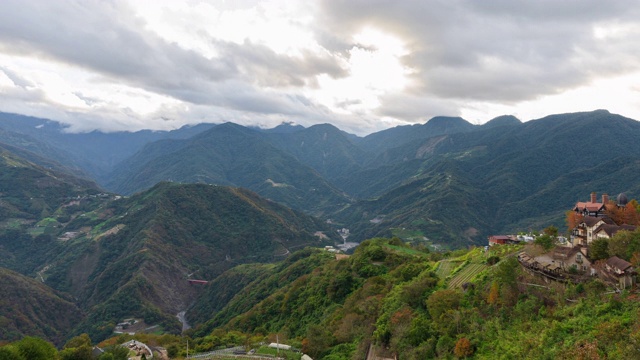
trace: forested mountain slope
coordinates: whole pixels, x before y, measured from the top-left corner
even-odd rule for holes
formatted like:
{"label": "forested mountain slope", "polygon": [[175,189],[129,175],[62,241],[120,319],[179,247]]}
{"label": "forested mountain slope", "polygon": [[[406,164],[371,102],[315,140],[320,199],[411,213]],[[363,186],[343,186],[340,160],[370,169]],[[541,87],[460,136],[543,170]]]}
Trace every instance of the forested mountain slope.
{"label": "forested mountain slope", "polygon": [[[380,195],[376,199],[358,202],[334,215],[337,220],[356,229],[369,229],[359,237],[363,239],[376,234],[389,234],[388,229],[403,227],[421,231],[426,237],[460,245],[467,242],[480,244],[491,233],[515,230],[519,228],[542,228],[550,224],[563,228],[563,212],[570,208],[577,200],[586,198],[590,192],[617,194],[623,191],[635,198],[638,188],[637,180],[631,175],[640,160],[640,143],[632,139],[640,138],[640,123],[605,111],[556,115],[520,124],[511,124],[468,132],[441,136],[407,144],[395,150],[395,165],[387,165],[384,172],[405,174],[405,179],[384,177],[396,181],[395,189]],[[409,200],[394,206],[393,198],[405,198]],[[384,220],[373,225],[369,222],[375,218]],[[423,222],[430,222],[437,226],[426,228]],[[433,223],[432,219],[440,219],[440,223]],[[452,188],[449,184],[462,184]],[[428,203],[438,204],[429,208]]]}
{"label": "forested mountain slope", "polygon": [[[613,294],[603,283],[592,279],[578,285],[549,282],[523,271],[513,254],[523,247],[495,246],[487,252],[478,248],[441,255],[407,246],[397,239],[377,239],[365,240],[350,258],[337,260],[327,252],[307,250],[297,255],[296,261],[280,264],[266,271],[270,274],[244,286],[209,322],[199,325],[191,334],[193,351],[215,347],[221,341],[216,335],[232,332],[248,341],[278,334],[281,342],[298,346],[313,358],[330,359],[363,358],[365,354],[406,359],[495,358],[497,353],[518,359],[627,358],[637,358],[640,354],[633,342],[640,332],[632,325],[638,321],[638,301],[632,293]],[[207,295],[212,300],[213,289],[199,300],[202,305]],[[225,280],[236,279],[238,272]],[[297,271],[299,276],[287,277]]]}
{"label": "forested mountain slope", "polygon": [[[104,179],[108,189],[127,194],[148,189],[160,181],[207,183],[245,187],[279,203],[331,220],[339,226],[349,228],[353,239],[358,241],[374,235],[391,235],[404,227],[417,238],[426,238],[451,247],[483,243],[488,234],[513,230],[517,227],[536,228],[553,224],[562,228],[562,212],[592,191],[614,195],[624,191],[631,197],[638,197],[637,186],[628,174],[634,171],[636,161],[640,159],[639,122],[601,110],[589,112],[552,115],[523,123],[511,115],[498,117],[483,125],[473,125],[461,118],[436,117],[421,125],[401,126],[359,138],[326,124],[306,128],[285,124],[273,129],[253,129],[230,123],[200,129],[190,128],[162,135],[141,133],[116,136],[121,140],[129,136],[135,137],[139,151],[113,167],[114,171]],[[23,136],[33,136],[53,125],[30,119],[30,130]],[[6,131],[16,131],[15,125]]]}
{"label": "forested mountain slope", "polygon": [[52,287],[70,292],[90,314],[80,329],[98,337],[108,335],[117,320],[132,316],[143,317],[149,323],[162,323],[168,331],[179,328],[175,314],[184,309],[195,299],[198,288],[187,281],[190,275],[193,279],[210,280],[235,265],[250,262],[273,261],[287,256],[290,251],[306,246],[323,246],[336,240],[325,224],[313,218],[262,198],[248,190],[200,184],[187,185],[160,183],[151,189],[126,199],[114,200],[93,213],[75,219],[66,226],[67,230],[75,229],[82,234],[66,242],[56,257],[49,262],[43,276]]}
{"label": "forested mountain slope", "polygon": [[[160,181],[168,180],[177,182],[208,183],[245,187],[290,207],[315,213],[322,213],[342,207],[348,202],[348,198],[310,167],[301,163],[292,155],[276,147],[265,139],[265,134],[235,124],[227,123],[216,127],[181,143],[151,145],[144,151],[117,169],[108,185],[116,192],[131,193],[145,189]],[[149,153],[158,154],[150,158]]]}
{"label": "forested mountain slope", "polygon": [[[53,162],[41,158],[34,154],[26,152],[0,143],[0,221],[12,218],[20,218],[36,220],[51,215],[61,204],[79,196],[98,193],[99,189],[97,185],[89,180],[77,178],[61,171],[62,168]],[[37,165],[16,154],[20,152],[43,165],[51,165],[47,168]]]}
{"label": "forested mountain slope", "polygon": [[49,287],[36,280],[4,268],[0,268],[0,287],[2,294],[0,298],[0,340],[17,340],[26,335],[38,336],[54,342],[58,344],[63,343],[71,329],[85,316],[82,311],[68,299],[63,298]]}
{"label": "forested mountain slope", "polygon": [[132,155],[148,143],[164,139],[184,139],[193,136],[214,126],[213,124],[202,124],[194,126],[185,126],[179,129],[171,131],[154,131],[146,130],[134,132],[116,132],[108,133],[96,131],[85,133],[72,133],[62,124],[51,120],[0,112],[0,130],[0,141],[19,147],[23,147],[41,156],[53,158],[68,167],[89,175],[100,183],[106,182],[105,176],[111,171],[115,165]]}

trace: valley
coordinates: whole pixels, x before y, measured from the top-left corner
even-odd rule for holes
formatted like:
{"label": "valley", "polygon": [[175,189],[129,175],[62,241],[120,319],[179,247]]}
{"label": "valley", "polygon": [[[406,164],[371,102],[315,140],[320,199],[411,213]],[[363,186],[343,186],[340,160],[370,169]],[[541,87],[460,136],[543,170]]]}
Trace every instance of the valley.
{"label": "valley", "polygon": [[[505,311],[518,319],[524,318],[527,305],[537,312],[532,327],[543,327],[553,318],[545,311],[570,312],[561,298],[568,293],[591,304],[602,300],[602,291],[558,287],[545,294],[517,285],[522,282],[550,287],[516,269],[511,262],[522,248],[484,250],[489,234],[539,230],[552,226],[566,231],[565,210],[594,189],[638,198],[640,185],[634,178],[640,168],[639,122],[601,110],[591,112],[553,115],[524,123],[513,117],[500,117],[483,125],[473,125],[461,118],[436,117],[424,124],[392,128],[360,138],[327,124],[304,127],[284,125],[271,129],[250,128],[231,123],[202,125],[166,132],[67,134],[49,120],[0,113],[0,265],[8,291],[6,311],[0,312],[4,342],[18,341],[27,334],[42,337],[61,347],[68,339],[86,333],[96,344],[114,337],[146,339],[182,347],[178,334],[192,338],[194,351],[205,352],[227,345],[242,345],[253,337],[280,336],[315,357],[341,359],[381,346],[418,358],[451,355],[458,340],[467,335],[479,354],[491,353],[487,343],[504,348],[505,343],[476,332],[484,323],[479,320]],[[580,149],[581,140],[596,133],[608,146],[587,157]],[[454,304],[454,312],[430,313],[439,293]],[[623,298],[624,317],[635,308]],[[457,321],[456,330],[442,320],[445,315]],[[27,292],[34,302],[16,306]],[[136,319],[129,332],[122,326],[126,319]],[[567,354],[570,345],[555,350],[554,354]],[[496,264],[487,262],[492,255],[501,260]],[[505,317],[499,325],[509,328]],[[183,356],[181,348],[171,353]]]}

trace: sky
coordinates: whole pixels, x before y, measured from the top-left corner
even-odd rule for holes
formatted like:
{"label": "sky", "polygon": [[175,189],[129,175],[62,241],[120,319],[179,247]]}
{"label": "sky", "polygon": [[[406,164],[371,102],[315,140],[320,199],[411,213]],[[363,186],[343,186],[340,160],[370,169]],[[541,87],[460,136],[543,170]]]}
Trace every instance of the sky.
{"label": "sky", "polygon": [[604,109],[640,121],[640,1],[558,0],[465,0],[318,0],[258,1],[246,0],[210,1],[182,0],[1,0],[0,5],[0,111],[47,118],[69,125],[69,132],[135,130],[145,129],[170,130],[187,124],[233,122],[244,125],[271,127],[287,121],[305,126],[326,122],[360,136],[398,125],[424,123],[434,116],[459,116],[476,125],[501,115],[514,115],[524,121],[559,113]]}

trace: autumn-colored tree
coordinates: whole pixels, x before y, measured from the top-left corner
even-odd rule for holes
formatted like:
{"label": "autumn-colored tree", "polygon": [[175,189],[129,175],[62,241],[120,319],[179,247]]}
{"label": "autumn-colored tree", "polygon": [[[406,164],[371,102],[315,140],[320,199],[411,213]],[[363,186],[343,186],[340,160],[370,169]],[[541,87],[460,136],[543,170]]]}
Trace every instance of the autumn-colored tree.
{"label": "autumn-colored tree", "polygon": [[410,323],[411,320],[413,316],[413,313],[410,308],[406,307],[403,307],[403,308],[397,311],[392,315],[390,320],[393,325],[397,325],[401,323]]}
{"label": "autumn-colored tree", "polygon": [[567,224],[567,228],[570,230],[573,229],[582,221],[583,217],[582,215],[574,211],[570,210],[565,213],[566,214],[566,218],[565,220]]}
{"label": "autumn-colored tree", "polygon": [[437,319],[448,310],[454,310],[458,308],[462,299],[462,294],[455,290],[451,290],[447,289],[445,290],[439,290],[434,292],[427,300],[427,306],[429,313],[434,320]]}
{"label": "autumn-colored tree", "polygon": [[631,257],[630,262],[636,269],[640,264],[640,252],[634,252]]}
{"label": "autumn-colored tree", "polygon": [[575,359],[586,360],[597,360],[601,359],[601,358],[598,352],[598,344],[596,340],[592,341],[594,342],[582,341],[578,342],[572,355]]}
{"label": "autumn-colored tree", "polygon": [[638,205],[637,201],[634,199],[625,206],[624,209],[623,213],[624,217],[624,222],[625,224],[634,225],[640,225],[640,214],[637,209],[637,205]]}
{"label": "autumn-colored tree", "polygon": [[493,305],[497,304],[499,297],[499,287],[498,283],[494,281],[491,286],[488,297],[488,300],[487,298],[488,303]]}
{"label": "autumn-colored tree", "polygon": [[472,355],[473,355],[473,348],[470,342],[467,338],[464,337],[459,339],[456,343],[454,350],[454,355],[459,358],[466,358]]}
{"label": "autumn-colored tree", "polygon": [[558,228],[552,225],[550,226],[549,226],[543,230],[544,234],[548,235],[552,237],[557,237],[558,235]]}
{"label": "autumn-colored tree", "polygon": [[624,208],[619,208],[615,202],[611,200],[606,204],[605,205],[605,214],[618,225],[621,225],[625,223],[625,213]]}

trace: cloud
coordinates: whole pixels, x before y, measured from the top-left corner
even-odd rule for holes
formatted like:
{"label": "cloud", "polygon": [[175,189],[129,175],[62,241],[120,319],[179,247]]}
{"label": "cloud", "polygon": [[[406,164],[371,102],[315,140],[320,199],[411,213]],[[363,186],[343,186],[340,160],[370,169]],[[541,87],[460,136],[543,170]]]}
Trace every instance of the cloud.
{"label": "cloud", "polygon": [[620,77],[639,72],[640,7],[637,1],[570,0],[566,1],[378,0],[318,0],[314,2],[269,1],[195,2],[130,2],[122,0],[73,0],[67,1],[3,0],[0,15],[0,92],[0,110],[50,117],[72,124],[73,131],[128,129],[163,128],[201,121],[232,121],[244,124],[276,125],[285,120],[307,125],[326,121],[360,134],[398,124],[424,121],[432,116],[468,114],[488,119],[502,114],[481,113],[516,108],[536,109],[538,102],[554,96],[554,103],[561,103],[563,94],[599,83],[606,77]]}
{"label": "cloud", "polygon": [[[297,87],[314,86],[315,76],[321,74],[338,77],[347,75],[338,60],[329,53],[316,54],[305,50],[298,56],[278,54],[266,46],[248,41],[241,45],[214,39],[210,40],[218,55],[208,58],[199,52],[181,47],[178,43],[168,42],[145,28],[145,23],[134,15],[125,2],[81,1],[68,3],[8,1],[2,5],[8,10],[0,13],[0,45],[4,52],[47,58],[93,71],[103,76],[102,81],[114,81],[145,89],[190,103],[211,105],[264,113],[299,114],[303,112],[299,107],[300,102],[291,97]],[[268,90],[288,87],[288,92]]]}
{"label": "cloud", "polygon": [[[531,99],[587,84],[599,76],[637,70],[639,66],[634,57],[640,49],[637,41],[630,41],[639,35],[637,2],[565,1],[376,1],[336,1],[328,0],[323,2],[320,28],[328,28],[340,34],[342,38],[349,39],[363,28],[374,27],[394,34],[404,41],[409,53],[403,59],[404,66],[413,70],[412,79],[415,85],[409,90],[415,95],[426,95],[449,99],[486,100],[497,102],[514,102]],[[600,39],[594,36],[594,29],[625,25],[629,34],[619,34],[611,39]],[[350,42],[343,42],[341,46],[348,47]],[[326,46],[337,45],[328,41]]]}

